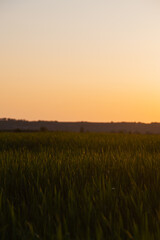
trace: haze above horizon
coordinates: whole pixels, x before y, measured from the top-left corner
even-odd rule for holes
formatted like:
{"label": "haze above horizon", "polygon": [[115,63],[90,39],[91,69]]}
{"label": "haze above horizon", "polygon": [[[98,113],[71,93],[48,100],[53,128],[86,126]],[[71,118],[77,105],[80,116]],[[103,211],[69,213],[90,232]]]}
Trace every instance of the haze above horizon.
{"label": "haze above horizon", "polygon": [[0,84],[1,88],[0,101],[0,117],[34,120],[42,119],[49,120],[65,121],[118,122],[160,122],[160,96],[159,92],[160,88],[160,8],[158,1],[140,0],[129,1],[125,0],[83,0],[79,1],[69,0],[33,0],[15,0],[14,3],[8,0],[1,0],[0,5],[0,27],[1,31],[0,40]]}

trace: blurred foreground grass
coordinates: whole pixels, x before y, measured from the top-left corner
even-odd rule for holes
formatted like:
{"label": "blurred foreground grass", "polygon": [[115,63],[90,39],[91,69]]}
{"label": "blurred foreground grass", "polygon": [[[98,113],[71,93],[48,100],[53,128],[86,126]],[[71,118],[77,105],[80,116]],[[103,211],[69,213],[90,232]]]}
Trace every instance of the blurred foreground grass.
{"label": "blurred foreground grass", "polygon": [[131,239],[140,240],[156,240],[160,239],[160,136],[156,135],[103,134],[83,133],[0,133],[0,239],[29,240],[27,239],[56,240],[127,240]]}

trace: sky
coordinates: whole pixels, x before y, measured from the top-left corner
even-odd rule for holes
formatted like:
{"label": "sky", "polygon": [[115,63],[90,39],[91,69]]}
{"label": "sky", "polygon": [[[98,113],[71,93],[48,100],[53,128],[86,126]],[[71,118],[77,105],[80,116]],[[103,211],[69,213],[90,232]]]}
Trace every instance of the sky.
{"label": "sky", "polygon": [[160,122],[160,3],[156,0],[75,0],[14,0],[0,0],[0,118],[6,117],[19,119],[34,120],[81,121],[106,122],[112,121],[143,122]]}

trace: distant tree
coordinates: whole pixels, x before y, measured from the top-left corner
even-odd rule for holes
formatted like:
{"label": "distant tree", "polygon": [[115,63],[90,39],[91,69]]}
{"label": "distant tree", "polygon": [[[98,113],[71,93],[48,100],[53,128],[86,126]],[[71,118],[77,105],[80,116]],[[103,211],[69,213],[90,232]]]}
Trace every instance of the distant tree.
{"label": "distant tree", "polygon": [[47,127],[42,126],[41,128],[40,126],[40,131],[43,132],[47,132],[48,131]]}
{"label": "distant tree", "polygon": [[123,130],[119,130],[120,135],[121,134],[124,134],[126,132]]}
{"label": "distant tree", "polygon": [[80,129],[80,133],[83,133],[84,131],[84,129],[81,125]]}
{"label": "distant tree", "polygon": [[110,130],[110,133],[115,133],[115,130]]}
{"label": "distant tree", "polygon": [[138,131],[133,132],[138,135],[139,134],[141,133]]}
{"label": "distant tree", "polygon": [[149,135],[153,134],[149,131],[145,131],[147,132],[145,134]]}
{"label": "distant tree", "polygon": [[16,132],[21,132],[21,129],[17,128],[13,131]]}
{"label": "distant tree", "polygon": [[0,121],[7,121],[7,118],[1,118]]}

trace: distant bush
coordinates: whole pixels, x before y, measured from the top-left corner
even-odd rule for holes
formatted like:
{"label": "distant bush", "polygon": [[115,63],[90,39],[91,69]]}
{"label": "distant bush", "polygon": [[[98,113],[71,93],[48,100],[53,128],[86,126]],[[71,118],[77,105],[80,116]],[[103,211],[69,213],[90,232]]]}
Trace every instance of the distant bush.
{"label": "distant bush", "polygon": [[21,129],[17,128],[13,131],[16,132],[21,132]]}
{"label": "distant bush", "polygon": [[42,126],[41,128],[40,126],[40,131],[43,132],[47,132],[49,130],[47,128]]}
{"label": "distant bush", "polygon": [[84,131],[84,129],[81,125],[80,129],[80,133],[83,133]]}

